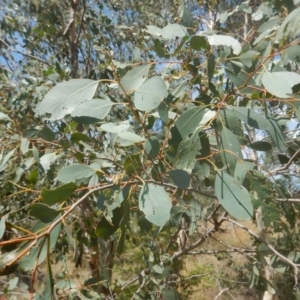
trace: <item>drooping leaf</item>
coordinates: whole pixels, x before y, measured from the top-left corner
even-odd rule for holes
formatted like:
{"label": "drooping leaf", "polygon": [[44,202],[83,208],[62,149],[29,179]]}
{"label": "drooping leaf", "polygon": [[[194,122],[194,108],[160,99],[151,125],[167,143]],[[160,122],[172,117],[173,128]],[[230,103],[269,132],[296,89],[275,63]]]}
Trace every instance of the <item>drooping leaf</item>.
{"label": "drooping leaf", "polygon": [[223,171],[219,171],[215,183],[215,192],[218,199],[220,203],[228,213],[229,213],[234,217],[240,220],[248,220],[252,218],[254,210],[252,205],[250,196],[247,190],[242,186],[236,183],[233,177]]}
{"label": "drooping leaf", "polygon": [[236,165],[234,173],[234,177],[238,184],[242,185],[248,173],[254,169],[255,168],[255,164],[252,163],[247,161],[242,160],[238,160]]}
{"label": "drooping leaf", "polygon": [[[54,247],[56,243],[60,233],[61,227],[61,222],[55,226],[52,230],[49,235],[44,237],[40,239],[39,240],[36,245],[32,248],[28,256],[23,256],[21,260],[19,266],[21,270],[28,271],[32,271],[37,263],[37,265],[40,265],[46,258],[48,254],[49,256],[49,250],[51,251]],[[49,224],[42,223],[41,221],[38,221],[35,225],[34,227],[40,229],[47,228]],[[37,229],[36,231],[32,231],[34,232],[38,231]]]}
{"label": "drooping leaf", "polygon": [[197,107],[189,110],[185,112],[176,120],[174,125],[171,129],[172,139],[168,142],[172,145],[176,145],[178,146],[182,140],[186,139],[189,135],[193,133],[200,124],[201,121],[206,111],[206,109],[202,107]]}
{"label": "drooping leaf", "polygon": [[[176,153],[176,156],[174,162],[174,166],[178,169],[187,169],[191,170],[193,169],[196,162],[196,157],[197,155],[201,149],[201,139],[199,133],[200,129],[194,132],[191,137],[187,139],[182,141],[179,145],[177,150],[177,146],[171,149]],[[173,153],[170,151],[169,152],[173,157]]]}
{"label": "drooping leaf", "polygon": [[6,168],[10,158],[11,158],[15,151],[15,149],[12,150],[4,155],[4,152],[1,153],[0,158],[0,172],[2,172]]}
{"label": "drooping leaf", "polygon": [[240,145],[235,135],[229,130],[225,127],[224,127],[221,133],[220,145],[220,149],[222,149],[221,156],[224,165],[228,167],[230,171],[230,174],[234,175],[234,172],[237,162],[239,159],[243,159],[243,156],[241,150]]}
{"label": "drooping leaf", "polygon": [[0,240],[1,240],[5,232],[5,227],[6,229],[5,223],[5,219],[7,218],[3,217],[0,219]]}
{"label": "drooping leaf", "polygon": [[160,149],[160,144],[158,140],[155,136],[151,136],[145,143],[144,149],[151,159],[155,159],[159,153]]}
{"label": "drooping leaf", "polygon": [[163,187],[152,184],[145,184],[142,188],[139,195],[139,209],[144,212],[146,219],[155,225],[159,226],[163,226],[167,222],[170,217],[170,211],[172,204],[168,194]]}
{"label": "drooping leaf", "polygon": [[162,79],[162,78],[158,76],[155,76],[146,81],[140,86],[136,89],[134,96],[134,102],[135,106],[138,110],[145,111],[150,111],[158,107],[159,105],[166,95],[167,89],[166,85]]}
{"label": "drooping leaf", "polygon": [[53,221],[60,213],[60,211],[51,208],[47,205],[42,203],[36,203],[32,205],[29,214],[39,220],[44,223],[48,223]]}
{"label": "drooping leaf", "polygon": [[28,139],[24,138],[22,138],[21,141],[21,145],[20,147],[22,154],[26,154],[28,152],[30,141]]}
{"label": "drooping leaf", "polygon": [[52,115],[49,117],[45,117],[49,120],[58,120],[71,113],[82,101],[92,99],[95,93],[98,86],[98,82],[93,80],[87,79],[74,79],[69,81],[63,82],[58,84],[48,92],[42,101],[40,105],[38,110],[40,115],[48,114]]}
{"label": "drooping leaf", "polygon": [[91,166],[85,165],[74,164],[63,168],[58,171],[58,175],[57,176],[58,180],[64,183],[76,182],[76,180],[79,180],[84,178],[88,178],[95,174],[98,171]]}
{"label": "drooping leaf", "polygon": [[101,220],[98,223],[95,230],[96,235],[101,238],[105,239],[112,235],[119,227],[121,220],[123,216],[123,208],[121,207],[116,207],[112,212],[113,215],[110,223],[105,216],[102,216]]}
{"label": "drooping leaf", "polygon": [[273,141],[280,150],[283,151],[285,150],[285,138],[280,127],[277,122],[270,118],[268,119],[265,118],[260,115],[253,110],[245,107],[233,107],[235,113],[239,119],[243,121],[250,126],[256,128],[256,129],[265,130],[269,131],[271,137]]}
{"label": "drooping leaf", "polygon": [[41,203],[44,203],[48,205],[53,205],[57,203],[61,203],[69,199],[72,194],[75,190],[77,186],[73,183],[68,183],[66,184],[61,186],[55,189],[49,190],[48,189],[44,187],[42,190],[41,194],[42,200],[41,198]]}
{"label": "drooping leaf", "polygon": [[139,172],[143,165],[140,159],[140,155],[138,154],[134,154],[129,156],[125,159],[123,166],[127,174],[131,176],[132,175]]}
{"label": "drooping leaf", "polygon": [[173,170],[169,172],[169,173],[174,183],[178,188],[183,189],[183,190],[188,188],[190,184],[191,178],[189,174],[186,171],[182,170]]}

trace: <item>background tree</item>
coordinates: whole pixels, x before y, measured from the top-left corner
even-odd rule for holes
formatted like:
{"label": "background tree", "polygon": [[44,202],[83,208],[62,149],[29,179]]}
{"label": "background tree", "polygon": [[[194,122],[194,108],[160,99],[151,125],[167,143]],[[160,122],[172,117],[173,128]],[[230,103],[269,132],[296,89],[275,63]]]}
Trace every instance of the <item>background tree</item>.
{"label": "background tree", "polygon": [[[147,1],[104,1],[72,0],[68,2],[54,1],[4,1],[2,5],[0,62],[1,93],[0,129],[1,141],[0,171],[1,199],[0,244],[1,248],[0,269],[4,293],[11,295],[20,291],[31,299],[79,298],[103,299],[193,299],[198,277],[216,281],[214,299],[234,295],[240,299],[283,297],[298,298],[299,246],[298,237],[299,191],[299,55],[300,9],[295,1],[243,2]],[[226,269],[220,276],[215,270],[208,272],[201,270],[191,276],[185,276],[185,265],[192,256],[214,255],[235,270],[233,281],[226,281]],[[223,239],[230,225],[248,234],[253,242],[237,246]],[[89,264],[89,278],[72,276],[68,270],[72,264],[79,268],[87,260]],[[245,258],[244,267],[239,269],[235,261],[238,254]],[[65,267],[60,275],[54,271],[58,261]],[[122,275],[120,267],[126,257],[135,263],[125,263]]]}

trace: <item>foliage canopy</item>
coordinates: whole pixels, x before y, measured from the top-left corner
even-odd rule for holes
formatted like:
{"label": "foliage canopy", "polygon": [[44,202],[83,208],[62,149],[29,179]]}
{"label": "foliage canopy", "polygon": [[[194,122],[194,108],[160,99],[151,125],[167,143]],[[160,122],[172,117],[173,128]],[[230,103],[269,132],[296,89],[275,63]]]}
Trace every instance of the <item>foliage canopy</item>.
{"label": "foliage canopy", "polygon": [[[112,0],[28,1],[15,0],[2,3],[0,44],[0,135],[1,139],[0,164],[0,235],[1,241],[0,274],[4,276],[28,271],[31,275],[27,294],[33,299],[54,299],[58,288],[70,297],[77,295],[78,299],[173,299],[188,298],[179,273],[183,269],[182,258],[197,253],[203,243],[219,234],[228,223],[243,230],[254,239],[250,249],[226,244],[227,254],[236,252],[248,259],[248,288],[272,297],[280,294],[282,286],[274,279],[283,274],[293,280],[293,297],[299,297],[298,277],[300,256],[298,249],[299,190],[300,46],[300,9],[298,1],[209,1],[116,1]],[[89,278],[81,279],[79,285],[67,276],[56,280],[53,271],[54,262],[65,259],[70,251],[74,254],[74,264],[79,267],[87,254],[91,270]],[[132,278],[115,278],[116,261],[128,253],[133,246],[140,250],[137,274]],[[45,266],[46,280],[37,291],[35,281],[40,265]],[[11,279],[8,294],[19,282]],[[255,230],[250,230],[251,220],[255,226]]]}

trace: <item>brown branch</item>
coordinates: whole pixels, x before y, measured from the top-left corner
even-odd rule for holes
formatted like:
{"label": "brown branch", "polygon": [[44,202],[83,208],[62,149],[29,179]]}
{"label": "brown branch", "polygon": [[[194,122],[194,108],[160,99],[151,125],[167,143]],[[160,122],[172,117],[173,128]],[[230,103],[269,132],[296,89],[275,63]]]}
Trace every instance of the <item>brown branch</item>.
{"label": "brown branch", "polygon": [[288,162],[284,166],[278,167],[270,171],[266,174],[266,177],[269,177],[277,174],[288,169],[290,167],[294,160],[300,152],[300,147],[293,155]]}
{"label": "brown branch", "polygon": [[31,58],[40,62],[49,66],[51,66],[51,64],[37,57],[23,52],[15,49],[13,48],[9,45],[1,38],[0,39],[0,40],[10,51],[21,54],[21,55]]}

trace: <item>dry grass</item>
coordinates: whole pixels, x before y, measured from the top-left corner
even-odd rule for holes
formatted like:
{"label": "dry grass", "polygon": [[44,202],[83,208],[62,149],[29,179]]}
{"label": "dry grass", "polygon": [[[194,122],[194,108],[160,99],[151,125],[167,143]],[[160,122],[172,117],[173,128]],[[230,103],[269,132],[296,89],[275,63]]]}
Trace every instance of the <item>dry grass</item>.
{"label": "dry grass", "polygon": [[[238,300],[259,299],[254,292],[249,291],[247,280],[246,281],[247,271],[244,265],[249,261],[242,255],[237,253],[233,253],[229,255],[224,254],[220,255],[208,255],[204,254],[186,256],[182,261],[184,267],[180,273],[181,285],[181,291],[183,294],[183,299],[194,300],[199,300],[214,299],[219,295],[219,300],[235,299]],[[222,226],[223,232],[216,233],[213,239],[208,239],[200,248],[204,250],[223,250],[228,248],[218,240],[237,248],[251,247],[252,241],[247,232],[227,222]],[[56,282],[60,280],[68,278],[74,281],[76,288],[80,289],[84,281],[90,277],[90,270],[87,261],[83,261],[83,266],[79,268],[75,268],[71,255],[66,259],[67,263],[60,261],[52,266]],[[113,284],[116,279],[128,280],[136,275],[141,266],[138,262],[141,261],[141,251],[137,248],[132,248],[120,257],[115,257],[115,263]],[[255,225],[250,222],[243,222],[247,227],[255,231]],[[237,270],[239,270],[246,275],[241,282],[241,276],[239,276]],[[37,282],[36,287],[37,291],[41,290],[42,284]],[[133,285],[131,291],[135,291],[138,287]],[[231,288],[221,294],[221,290]],[[42,266],[42,270],[46,270],[46,266]],[[14,298],[17,300],[26,298]]]}

